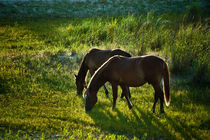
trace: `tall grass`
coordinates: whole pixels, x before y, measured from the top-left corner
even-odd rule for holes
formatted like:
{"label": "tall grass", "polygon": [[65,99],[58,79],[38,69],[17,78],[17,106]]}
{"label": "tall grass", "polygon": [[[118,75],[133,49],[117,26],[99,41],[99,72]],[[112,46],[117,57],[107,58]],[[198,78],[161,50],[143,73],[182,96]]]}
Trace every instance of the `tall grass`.
{"label": "tall grass", "polygon": [[209,47],[209,39],[210,35],[208,30],[208,26],[202,26],[202,25],[198,23],[197,25],[191,24],[187,25],[181,25],[177,33],[175,40],[174,45],[172,49],[173,69],[175,71],[181,71],[185,70],[190,71],[189,67],[193,70],[195,75],[194,75],[197,80],[209,82],[209,77],[207,73],[209,73],[210,66],[209,65],[210,58],[209,57],[210,51],[208,45]]}
{"label": "tall grass", "polygon": [[161,52],[166,59],[170,64],[172,70],[180,73],[187,70],[191,69],[189,73],[195,76],[194,81],[198,81],[199,76],[200,80],[209,83],[209,77],[208,75],[209,71],[209,34],[208,25],[204,24],[200,21],[191,23],[188,21],[186,24],[185,20],[189,13],[186,16],[180,17],[175,21],[171,15],[156,15],[152,12],[148,12],[146,16],[136,16],[132,15],[124,17],[117,17],[97,18],[75,19],[69,20],[65,19],[57,20],[51,20],[27,21],[17,21],[6,26],[1,26],[1,30],[0,33],[2,42],[0,43],[1,49],[22,50],[46,50],[50,49],[59,50],[70,50],[73,52],[83,53],[91,47],[104,46],[103,48],[113,48],[120,47],[131,52],[134,55],[143,55],[149,53],[147,52],[156,51]]}

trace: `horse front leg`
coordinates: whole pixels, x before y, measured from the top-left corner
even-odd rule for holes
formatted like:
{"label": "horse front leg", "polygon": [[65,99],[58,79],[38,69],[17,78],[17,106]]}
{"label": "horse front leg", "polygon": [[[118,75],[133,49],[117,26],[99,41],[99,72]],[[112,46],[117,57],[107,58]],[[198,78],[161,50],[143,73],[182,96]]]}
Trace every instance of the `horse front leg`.
{"label": "horse front leg", "polygon": [[[89,69],[89,70],[91,77],[93,76],[96,70],[97,69]],[[105,93],[108,98],[108,91],[104,83],[104,87],[103,85],[105,92]]]}
{"label": "horse front leg", "polygon": [[131,102],[129,96],[130,98],[130,91],[128,86],[124,85],[120,85],[122,89],[122,93],[123,93],[127,101],[129,109],[132,109],[133,106]]}
{"label": "horse front leg", "polygon": [[111,85],[112,85],[113,99],[113,107],[112,108],[113,110],[116,109],[116,105],[117,95],[118,89],[117,84],[112,83]]}
{"label": "horse front leg", "polygon": [[130,88],[128,87],[127,86],[129,98],[131,98]]}
{"label": "horse front leg", "polygon": [[[130,99],[131,97],[130,90],[128,86],[127,90],[128,88],[127,92],[128,90],[128,95]],[[121,98],[123,98],[124,97],[126,93],[125,94],[122,90]]]}
{"label": "horse front leg", "polygon": [[106,96],[108,97],[108,91],[104,83],[104,88]]}

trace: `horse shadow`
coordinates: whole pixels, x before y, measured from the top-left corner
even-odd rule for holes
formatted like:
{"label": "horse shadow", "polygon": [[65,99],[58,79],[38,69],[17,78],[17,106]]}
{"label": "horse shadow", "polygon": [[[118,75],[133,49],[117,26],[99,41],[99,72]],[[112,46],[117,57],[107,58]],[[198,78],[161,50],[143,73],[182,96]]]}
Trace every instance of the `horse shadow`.
{"label": "horse shadow", "polygon": [[[199,107],[202,107],[204,111],[209,112],[210,103],[209,100],[210,94],[208,87],[207,89],[200,87],[201,88],[195,87],[190,87],[186,85],[184,87],[183,85],[181,86],[177,85],[179,86],[173,87],[172,86],[174,94],[173,92],[171,95],[172,100],[171,104],[173,105],[173,110],[186,114],[188,113],[192,114],[193,112],[197,114],[198,112],[199,116],[202,116],[201,119],[202,120],[197,120],[195,125],[196,125],[197,129],[204,130],[210,130],[210,118],[208,117],[204,118],[202,115],[202,112],[200,112]],[[172,118],[168,117],[167,119],[174,125],[177,130],[180,130],[181,128],[185,128],[185,130],[179,131],[186,137],[188,137],[190,136],[196,139],[199,139],[199,137],[193,129],[191,129],[195,126],[190,126],[193,127],[191,128],[188,128],[188,127],[184,121],[179,120],[175,121]],[[179,127],[180,124],[183,127]],[[187,135],[188,132],[191,135]],[[179,124],[179,125],[177,124],[178,122]],[[188,131],[186,131],[187,128]],[[182,133],[185,132],[187,133]]]}
{"label": "horse shadow", "polygon": [[8,92],[9,92],[10,89],[8,87],[8,81],[0,77],[0,94],[4,94]]}
{"label": "horse shadow", "polygon": [[[186,112],[190,111],[189,108],[186,108],[185,104],[187,104],[191,103],[196,106],[199,105],[203,105],[203,107],[207,110],[209,110],[210,102],[209,103],[210,92],[209,88],[195,87],[183,86],[177,85],[179,86],[173,87],[173,89],[174,93],[171,94],[173,101],[172,99],[173,105],[175,102],[175,108],[181,111]],[[180,93],[180,94],[178,94],[177,96],[177,93]],[[184,93],[186,94],[181,94],[181,93]]]}
{"label": "horse shadow", "polygon": [[124,135],[130,138],[136,137],[140,139],[144,138],[145,134],[146,134],[146,138],[151,139],[160,139],[164,138],[165,139],[177,139],[177,133],[179,138],[189,139],[201,139],[194,129],[189,128],[186,123],[181,120],[177,119],[172,116],[168,115],[167,112],[163,114],[158,113],[152,113],[152,111],[144,110],[143,109],[136,106],[131,110],[130,109],[130,113],[131,117],[122,113],[118,108],[114,110],[111,109],[111,105],[108,103],[99,103],[99,105],[95,106],[93,110],[91,112],[87,112],[87,113],[94,121],[96,126],[102,130],[100,131],[107,132],[117,135]]}
{"label": "horse shadow", "polygon": [[111,109],[111,105],[108,103],[99,103],[99,105],[95,106],[91,112],[87,112],[87,113],[94,121],[96,126],[100,128],[102,131],[117,135],[124,135],[130,138],[136,137],[140,139],[144,137],[146,135],[148,139],[157,138],[162,138],[162,137],[170,139],[176,139],[176,136],[170,133],[168,129],[163,125],[158,118],[153,116],[157,114],[147,111],[145,111],[136,106],[131,110],[130,111],[131,117],[127,115],[125,115],[117,108],[114,110]]}

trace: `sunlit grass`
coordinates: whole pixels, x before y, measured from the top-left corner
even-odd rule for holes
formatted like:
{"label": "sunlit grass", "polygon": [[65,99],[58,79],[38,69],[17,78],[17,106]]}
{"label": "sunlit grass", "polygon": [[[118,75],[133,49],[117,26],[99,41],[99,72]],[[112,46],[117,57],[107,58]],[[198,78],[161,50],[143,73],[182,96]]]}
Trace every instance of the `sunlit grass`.
{"label": "sunlit grass", "polygon": [[[179,89],[183,87],[177,87],[179,90],[172,88],[171,92],[172,96],[171,106],[165,108],[166,114],[160,114],[159,110],[159,106],[157,106],[157,111],[153,114],[151,110],[153,99],[153,89],[149,84],[139,88],[131,88],[132,98],[132,102],[135,107],[131,110],[128,109],[127,102],[123,99],[118,98],[117,103],[117,109],[112,111],[112,95],[106,98],[103,89],[98,94],[99,98],[97,103],[91,112],[87,113],[84,110],[84,102],[82,97],[76,95],[74,88],[69,89],[69,91],[63,92],[51,90],[45,90],[45,88],[34,88],[34,93],[17,93],[1,95],[1,119],[0,117],[2,131],[11,130],[15,132],[19,129],[33,138],[35,134],[41,137],[41,132],[47,137],[55,137],[56,133],[60,139],[64,134],[64,132],[68,134],[66,137],[74,136],[80,138],[82,137],[87,138],[88,133],[97,138],[103,135],[121,135],[130,138],[138,137],[140,138],[145,135],[149,138],[164,138],[168,139],[187,138],[203,139],[209,137],[208,133],[209,125],[204,123],[208,123],[209,105],[208,101],[204,99],[205,91],[200,93],[201,97],[192,98],[190,94],[196,95],[197,93]],[[73,81],[69,84],[73,86]],[[81,137],[79,133],[83,133]]]}
{"label": "sunlit grass", "polygon": [[[120,99],[121,90],[119,90],[116,110],[112,110],[112,95],[111,88],[108,83],[109,97],[106,97],[102,88],[98,94],[98,102],[90,113],[86,113],[84,109],[84,101],[82,96],[76,95],[76,89],[74,81],[74,73],[77,73],[82,58],[90,47],[109,48],[121,48],[129,52],[133,55],[152,53],[163,56],[169,64],[169,67],[174,66],[174,62],[171,61],[173,55],[172,46],[182,50],[182,44],[187,43],[182,40],[189,40],[195,49],[199,45],[205,48],[209,43],[208,37],[210,32],[205,30],[207,25],[195,26],[191,24],[183,25],[178,27],[169,19],[162,17],[155,18],[154,13],[149,13],[144,17],[140,18],[133,16],[114,18],[100,18],[44,20],[32,21],[27,20],[11,22],[1,21],[0,32],[0,67],[0,137],[7,139],[36,138],[43,139],[117,139],[209,139],[209,115],[210,111],[209,96],[209,88],[205,86],[201,87],[189,84],[186,79],[178,77],[172,73],[171,92],[171,103],[169,107],[165,107],[165,114],[161,114],[159,110],[159,102],[157,105],[156,113],[152,113],[151,109],[153,104],[154,96],[154,91],[151,85],[147,84],[141,87],[131,89],[133,109],[129,110],[125,99]],[[174,57],[181,62],[183,54],[187,52],[177,51],[178,58]],[[203,57],[199,57],[195,62],[208,62]],[[208,56],[208,48],[204,56]],[[172,40],[176,37],[176,42]],[[192,58],[189,54],[187,57]]]}

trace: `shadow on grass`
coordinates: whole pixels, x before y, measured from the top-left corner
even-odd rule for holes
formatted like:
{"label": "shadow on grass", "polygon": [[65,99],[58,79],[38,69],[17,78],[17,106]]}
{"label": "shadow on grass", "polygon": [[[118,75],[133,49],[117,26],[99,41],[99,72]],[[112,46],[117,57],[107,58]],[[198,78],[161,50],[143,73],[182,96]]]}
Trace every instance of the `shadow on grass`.
{"label": "shadow on grass", "polygon": [[137,137],[141,139],[147,137],[145,138],[152,139],[175,139],[179,138],[190,139],[201,139],[201,137],[196,133],[196,129],[191,128],[191,126],[187,125],[187,121],[179,120],[179,118],[176,118],[167,113],[167,112],[163,114],[157,113],[153,113],[147,110],[146,111],[136,106],[131,110],[129,110],[133,113],[129,116],[124,114],[120,110],[116,109],[117,110],[111,110],[109,105],[100,103],[101,105],[96,107],[90,112],[88,112],[88,114],[94,121],[97,127],[99,127],[102,131],[111,133],[117,135],[124,135],[128,137],[129,138]]}
{"label": "shadow on grass", "polygon": [[194,87],[190,86],[178,86],[173,88],[174,93],[171,94],[173,100],[172,100],[175,105],[174,107],[181,111],[186,112],[192,111],[187,108],[186,109],[186,104],[188,104],[190,103],[196,106],[198,105],[202,105],[206,110],[209,110],[210,104],[209,100],[210,96],[209,92],[210,93],[208,88]]}
{"label": "shadow on grass", "polygon": [[[209,100],[210,96],[209,92],[210,93],[208,88],[198,87],[190,85],[191,86],[185,85],[186,86],[182,85],[181,86],[173,87],[173,90],[175,94],[172,93],[172,102],[174,110],[176,110],[180,112],[189,116],[189,115],[194,114],[198,116],[202,120],[196,120],[194,117],[194,120],[188,120],[190,121],[194,121],[195,124],[191,126],[186,125],[186,122],[183,122],[186,120],[179,120],[175,121],[167,116],[167,118],[171,124],[171,125],[175,126],[174,128],[178,130],[182,129],[180,128],[185,128],[181,131],[185,137],[187,137],[191,136],[192,138],[199,139],[198,134],[196,137],[196,132],[192,130],[193,128],[198,127],[195,129],[204,130],[210,130],[210,118],[205,115],[206,111],[208,114],[210,111],[210,104]],[[182,127],[180,127],[181,124]]]}
{"label": "shadow on grass", "polygon": [[173,126],[173,128],[175,131],[175,132],[180,134],[182,138],[187,139],[202,139],[199,137],[200,136],[196,134],[197,130],[193,130],[190,125],[189,127],[186,123],[188,122],[182,120],[176,119],[171,118],[171,117],[166,114],[165,115],[165,116],[169,125]]}
{"label": "shadow on grass", "polygon": [[8,85],[8,81],[4,79],[3,80],[0,76],[0,94],[5,94],[9,92],[10,90]]}
{"label": "shadow on grass", "polygon": [[[133,118],[123,114],[120,110],[117,109],[112,111],[109,106],[109,110],[102,110],[106,108],[106,107],[101,108],[97,107],[96,107],[90,112],[88,112],[88,114],[95,122],[95,123],[102,131],[112,133],[116,135],[124,135],[128,137],[129,138],[133,138],[134,136],[138,138],[142,138],[146,136],[146,137],[150,139],[153,138],[165,138],[176,139],[176,137],[171,134],[170,133],[164,125],[159,120],[154,117],[155,114],[146,111],[142,111],[140,108],[136,107],[131,110],[133,115],[132,114]],[[114,114],[112,113],[116,114],[118,115],[112,115]]]}

